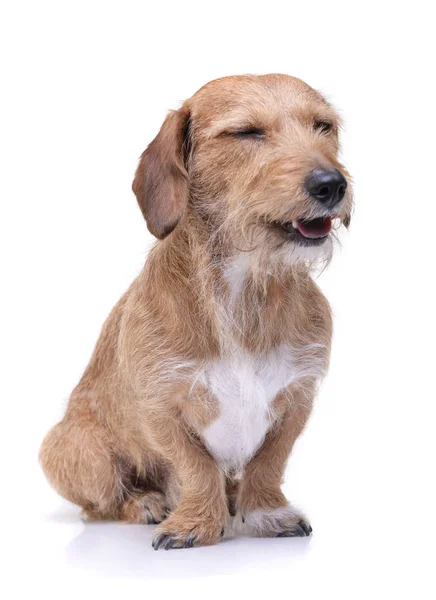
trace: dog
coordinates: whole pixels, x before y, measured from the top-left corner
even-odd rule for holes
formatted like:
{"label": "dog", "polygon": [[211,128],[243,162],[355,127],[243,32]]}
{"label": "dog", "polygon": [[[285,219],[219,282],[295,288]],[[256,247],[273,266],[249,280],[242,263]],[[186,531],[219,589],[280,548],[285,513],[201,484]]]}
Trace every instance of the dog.
{"label": "dog", "polygon": [[328,368],[332,330],[330,306],[312,278],[315,268],[330,261],[336,228],[349,225],[353,205],[350,176],[338,159],[340,118],[323,96],[298,78],[279,74],[225,77],[208,83],[178,109],[169,113],[159,132],[141,156],[132,187],[149,230],[158,240],[150,251],[143,270],[109,315],[84,375],[72,394],[64,418],[46,435],[39,457],[48,480],[63,497],[81,506],[89,518],[158,524],[153,535],[153,548],[185,548],[218,543],[234,515],[250,535],[261,536],[309,536],[312,529],[306,517],[289,503],[280,489],[287,459],[309,416],[319,383]]}

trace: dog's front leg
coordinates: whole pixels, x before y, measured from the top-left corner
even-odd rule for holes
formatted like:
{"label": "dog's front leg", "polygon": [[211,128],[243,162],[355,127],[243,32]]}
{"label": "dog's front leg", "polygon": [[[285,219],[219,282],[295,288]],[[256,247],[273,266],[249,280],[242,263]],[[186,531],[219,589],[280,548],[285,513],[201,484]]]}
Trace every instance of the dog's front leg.
{"label": "dog's front leg", "polygon": [[282,481],[287,459],[291,451],[295,441],[302,431],[311,411],[313,392],[308,393],[308,389],[292,391],[289,395],[291,399],[280,421],[274,425],[267,435],[263,445],[247,466],[240,484],[237,503],[238,511],[249,531],[256,536],[277,537],[305,536],[310,535],[312,528],[303,515],[289,503],[281,490]]}
{"label": "dog's front leg", "polygon": [[158,414],[154,412],[149,421],[153,431],[153,440],[160,453],[171,463],[181,488],[180,502],[174,512],[156,528],[153,540],[154,549],[184,548],[193,546],[214,544],[220,540],[229,517],[225,487],[224,473],[200,443],[187,432],[178,414]]}

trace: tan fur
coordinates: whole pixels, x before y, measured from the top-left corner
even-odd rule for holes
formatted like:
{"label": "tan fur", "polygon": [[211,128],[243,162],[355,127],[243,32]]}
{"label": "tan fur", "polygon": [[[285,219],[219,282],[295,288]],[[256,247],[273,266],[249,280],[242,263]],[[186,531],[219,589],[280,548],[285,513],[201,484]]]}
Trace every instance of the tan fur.
{"label": "tan fur", "polygon": [[[137,522],[161,522],[155,534],[155,546],[175,547],[216,543],[220,538],[232,511],[245,515],[287,507],[287,502],[280,489],[286,460],[311,411],[318,378],[328,367],[331,336],[330,306],[310,276],[311,265],[294,255],[292,244],[286,247],[270,223],[312,215],[314,201],[302,192],[302,180],[315,167],[333,166],[349,177],[337,158],[339,121],[333,109],[318,93],[298,79],[282,75],[228,77],[208,83],[178,110],[169,114],[160,132],[141,157],[133,186],[150,231],[160,239],[150,252],[144,269],[108,317],[87,369],[71,396],[65,418],[49,432],[41,447],[40,460],[50,483],[66,498],[78,504],[93,518],[111,518]],[[276,396],[270,414],[270,428],[260,449],[239,474],[226,472],[206,449],[201,433],[219,416],[220,408],[203,375],[206,366],[242,347],[252,356],[262,356],[283,344],[293,348],[302,377]],[[291,511],[255,529],[259,535],[290,535],[302,517]],[[262,128],[265,140],[237,139],[232,131],[248,126]],[[240,255],[246,270],[236,293],[231,281],[232,263]],[[335,216],[347,224],[352,210],[350,186]],[[334,128],[327,136],[313,131],[314,120],[329,120]],[[317,373],[303,371],[309,363],[317,366]]]}

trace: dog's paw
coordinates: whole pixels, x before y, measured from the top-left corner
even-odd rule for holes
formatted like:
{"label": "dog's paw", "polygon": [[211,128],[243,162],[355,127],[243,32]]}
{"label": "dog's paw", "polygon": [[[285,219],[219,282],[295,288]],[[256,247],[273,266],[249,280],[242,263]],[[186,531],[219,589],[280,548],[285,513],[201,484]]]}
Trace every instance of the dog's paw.
{"label": "dog's paw", "polygon": [[252,535],[259,537],[302,537],[309,536],[312,532],[312,527],[301,513],[291,506],[272,509],[260,509],[246,513],[243,518],[246,527]]}
{"label": "dog's paw", "polygon": [[162,548],[166,550],[172,549],[189,548],[194,546],[211,545],[215,544],[224,536],[225,523],[211,519],[204,519],[204,517],[197,519],[191,518],[187,519],[174,513],[166,520],[166,521],[157,527],[153,539],[152,545],[155,550]]}
{"label": "dog's paw", "polygon": [[168,517],[169,512],[164,494],[150,491],[140,495],[132,497],[126,500],[122,508],[122,519],[130,523],[151,524],[158,524]]}

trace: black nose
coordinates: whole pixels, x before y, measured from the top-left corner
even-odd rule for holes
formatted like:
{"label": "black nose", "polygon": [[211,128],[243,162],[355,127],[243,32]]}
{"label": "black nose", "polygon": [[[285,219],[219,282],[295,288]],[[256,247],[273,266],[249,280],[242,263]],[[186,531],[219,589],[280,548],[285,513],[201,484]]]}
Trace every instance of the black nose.
{"label": "black nose", "polygon": [[347,181],[338,169],[316,169],[309,174],[306,179],[305,186],[308,193],[322,203],[331,208],[340,202],[344,197],[347,185]]}

